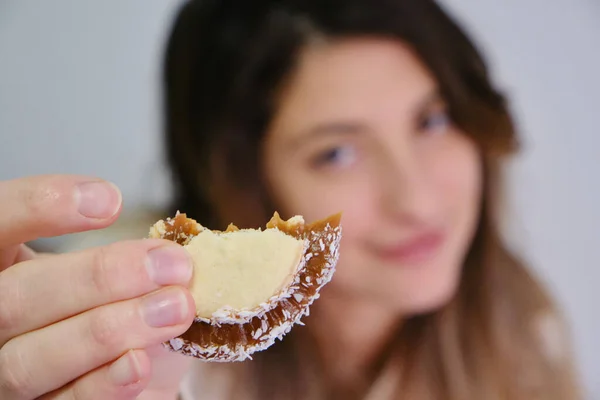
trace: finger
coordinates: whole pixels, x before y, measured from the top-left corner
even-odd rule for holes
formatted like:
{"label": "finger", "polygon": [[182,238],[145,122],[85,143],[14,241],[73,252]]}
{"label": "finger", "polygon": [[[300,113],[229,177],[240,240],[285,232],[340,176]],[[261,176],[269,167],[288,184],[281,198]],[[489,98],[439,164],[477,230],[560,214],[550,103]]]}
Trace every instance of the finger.
{"label": "finger", "polygon": [[[59,388],[81,376],[119,357],[129,349],[143,348],[161,343],[185,332],[193,322],[195,306],[189,291],[181,287],[173,286],[152,293],[144,297],[103,306],[37,331],[27,333],[10,340],[0,350],[0,388],[5,388],[5,392],[12,396],[17,393],[27,398],[34,398]],[[5,394],[0,391],[0,399]]]}
{"label": "finger", "polygon": [[15,245],[5,248],[0,251],[0,271],[13,264],[32,259],[36,256],[36,253],[24,244],[19,245]]}
{"label": "finger", "polygon": [[22,244],[18,246],[18,250],[15,257],[13,261],[13,263],[19,263],[21,262],[30,260],[38,256],[35,251],[30,248],[26,245]]}
{"label": "finger", "polygon": [[150,358],[144,350],[131,350],[112,363],[101,367],[89,373],[60,389],[42,397],[40,400],[102,400],[106,399],[117,400],[133,400],[144,390],[150,380],[152,367]]}
{"label": "finger", "polygon": [[56,236],[106,227],[114,221],[121,209],[122,198],[119,190],[111,183],[97,179],[79,176],[53,175],[45,175],[0,182],[0,202],[3,206],[0,210],[0,247],[4,248],[33,240],[42,237]]}
{"label": "finger", "polygon": [[73,253],[45,257],[21,263],[0,273],[0,292],[2,296],[0,303],[0,347],[11,338],[81,313],[85,311],[102,305],[140,296],[155,290],[163,285],[187,285],[192,275],[192,262],[187,252],[180,246],[172,242],[160,240],[138,240],[140,241],[120,242],[104,247]]}
{"label": "finger", "polygon": [[187,371],[189,370],[194,358],[169,350],[162,343],[145,349],[152,362],[152,368],[150,384],[146,389],[159,393],[169,393],[180,386],[182,380]]}

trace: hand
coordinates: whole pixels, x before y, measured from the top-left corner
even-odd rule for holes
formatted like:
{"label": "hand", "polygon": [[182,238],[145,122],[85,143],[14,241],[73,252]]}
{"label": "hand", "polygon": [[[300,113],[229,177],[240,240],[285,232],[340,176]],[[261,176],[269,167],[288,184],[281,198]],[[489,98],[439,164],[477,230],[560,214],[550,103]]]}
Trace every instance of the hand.
{"label": "hand", "polygon": [[23,244],[34,239],[107,227],[116,220],[121,209],[121,197],[117,188],[105,182],[76,176],[39,176],[0,183],[0,325],[0,399],[7,400],[50,399],[55,400],[121,399],[150,398],[175,399],[181,379],[189,361],[186,357],[167,352],[160,344],[186,331],[192,323],[195,306],[190,294],[186,287],[191,276],[191,261],[182,247],[169,241],[147,240],[124,242],[80,252],[39,257]]}

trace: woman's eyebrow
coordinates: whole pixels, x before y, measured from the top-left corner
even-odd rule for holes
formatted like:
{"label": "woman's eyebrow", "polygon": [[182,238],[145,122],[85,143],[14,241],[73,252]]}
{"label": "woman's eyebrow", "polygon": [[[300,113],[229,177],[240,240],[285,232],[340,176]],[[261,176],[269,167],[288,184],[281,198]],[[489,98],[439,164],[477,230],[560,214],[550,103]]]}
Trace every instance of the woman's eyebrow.
{"label": "woman's eyebrow", "polygon": [[421,99],[417,101],[417,104],[414,109],[414,114],[421,114],[425,110],[433,105],[445,104],[445,100],[443,96],[438,88],[434,88],[421,97]]}
{"label": "woman's eyebrow", "polygon": [[[368,126],[364,123],[358,120],[333,120],[328,122],[317,123],[304,129],[300,130],[294,134],[286,147],[295,149],[315,138],[320,138],[325,135],[332,136],[346,136],[359,134],[368,130]],[[444,99],[437,87],[427,92],[418,100],[413,112],[418,115],[422,114],[427,108],[437,104],[443,103]]]}
{"label": "woman's eyebrow", "polygon": [[328,121],[330,122],[318,123],[306,129],[300,131],[294,135],[288,146],[293,148],[301,145],[316,137],[323,137],[323,135],[340,136],[356,135],[367,130],[367,126],[359,121]]}

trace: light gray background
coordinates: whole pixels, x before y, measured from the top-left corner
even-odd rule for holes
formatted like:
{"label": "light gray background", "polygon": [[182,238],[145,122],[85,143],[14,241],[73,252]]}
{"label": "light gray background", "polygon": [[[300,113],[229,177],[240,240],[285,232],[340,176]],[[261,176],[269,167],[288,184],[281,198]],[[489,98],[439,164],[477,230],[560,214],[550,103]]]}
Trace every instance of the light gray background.
{"label": "light gray background", "polygon": [[[127,211],[163,205],[169,185],[160,160],[160,101],[157,81],[164,35],[178,1],[163,0],[83,2],[63,0],[46,1],[0,0],[0,179],[43,173],[77,173],[98,175],[116,182],[123,190]],[[600,179],[593,175],[600,172],[600,135],[597,109],[600,103],[600,2],[595,0],[444,0],[474,34],[490,60],[495,76],[511,98],[524,137],[525,151],[511,167],[510,196],[512,200],[511,241],[532,263],[563,304],[572,324],[577,354],[591,398],[600,399],[600,324],[598,317],[600,266]]]}

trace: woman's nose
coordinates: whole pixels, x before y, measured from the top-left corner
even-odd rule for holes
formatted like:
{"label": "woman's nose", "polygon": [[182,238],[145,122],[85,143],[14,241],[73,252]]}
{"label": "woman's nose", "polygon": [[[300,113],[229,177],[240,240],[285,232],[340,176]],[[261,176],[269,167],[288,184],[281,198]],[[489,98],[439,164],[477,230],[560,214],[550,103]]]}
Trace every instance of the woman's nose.
{"label": "woman's nose", "polygon": [[431,179],[428,175],[426,168],[420,164],[414,154],[398,159],[393,159],[384,166],[381,175],[380,185],[381,201],[381,208],[386,217],[395,221],[403,223],[416,224],[426,223],[434,217],[439,200],[435,194],[435,189]]}

